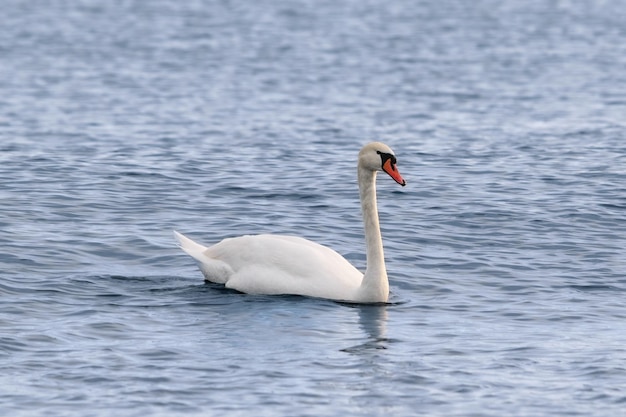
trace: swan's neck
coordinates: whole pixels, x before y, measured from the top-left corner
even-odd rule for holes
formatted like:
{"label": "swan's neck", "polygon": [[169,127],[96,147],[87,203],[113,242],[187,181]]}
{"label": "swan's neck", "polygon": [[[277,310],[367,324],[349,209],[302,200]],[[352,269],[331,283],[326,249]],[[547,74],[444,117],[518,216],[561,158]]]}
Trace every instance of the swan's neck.
{"label": "swan's neck", "polygon": [[386,302],[388,297],[389,287],[385,265],[383,248],[377,207],[376,192],[376,172],[359,167],[358,170],[358,178],[361,204],[364,224],[366,244],[367,264],[366,271],[360,289],[360,296],[364,301],[381,302]]}

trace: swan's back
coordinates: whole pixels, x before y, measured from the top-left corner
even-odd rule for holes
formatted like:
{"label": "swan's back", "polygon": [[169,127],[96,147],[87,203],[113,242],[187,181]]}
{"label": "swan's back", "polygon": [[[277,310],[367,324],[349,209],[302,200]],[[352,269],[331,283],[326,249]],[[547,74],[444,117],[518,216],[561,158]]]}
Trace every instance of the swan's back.
{"label": "swan's back", "polygon": [[[363,275],[338,253],[331,249],[303,238],[291,236],[262,234],[228,238],[204,250],[200,256],[194,256],[200,263],[201,268],[208,281],[223,283],[228,287],[245,293],[262,294],[296,294],[343,300],[350,300],[361,284]],[[232,270],[225,280],[223,276],[224,264]],[[218,272],[214,273],[216,264]]]}

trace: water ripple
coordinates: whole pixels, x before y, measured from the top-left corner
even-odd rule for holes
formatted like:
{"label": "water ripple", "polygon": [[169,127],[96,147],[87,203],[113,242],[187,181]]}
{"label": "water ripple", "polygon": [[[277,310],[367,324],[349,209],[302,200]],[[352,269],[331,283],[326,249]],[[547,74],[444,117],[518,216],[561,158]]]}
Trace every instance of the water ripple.
{"label": "water ripple", "polygon": [[[0,79],[0,230],[0,346],[3,411],[8,415],[256,415],[260,416],[415,415],[416,411],[435,416],[488,415],[619,415],[624,408],[624,315],[626,214],[624,124],[625,104],[623,6],[609,2],[477,2],[469,8],[462,2],[327,2],[175,2],[171,1],[43,4],[10,0],[3,7],[2,64],[7,77]],[[387,305],[362,306],[289,296],[249,296],[204,282],[195,264],[175,247],[171,230],[186,230],[208,243],[240,234],[272,232],[301,235],[334,248],[363,270],[365,251],[355,175],[356,151],[368,140],[384,140],[395,149],[408,186],[401,189],[381,175],[378,184],[379,208],[392,295]]]}

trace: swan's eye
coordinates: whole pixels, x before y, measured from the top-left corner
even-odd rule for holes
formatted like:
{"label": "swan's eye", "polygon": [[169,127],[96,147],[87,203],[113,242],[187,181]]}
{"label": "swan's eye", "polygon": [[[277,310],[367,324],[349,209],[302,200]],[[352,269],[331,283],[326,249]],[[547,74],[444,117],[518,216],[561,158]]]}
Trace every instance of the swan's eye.
{"label": "swan's eye", "polygon": [[395,171],[395,166],[397,162],[396,158],[393,154],[380,152],[381,151],[377,151],[377,152],[381,157],[381,161],[383,166],[384,166],[386,162],[390,160],[391,164]]}

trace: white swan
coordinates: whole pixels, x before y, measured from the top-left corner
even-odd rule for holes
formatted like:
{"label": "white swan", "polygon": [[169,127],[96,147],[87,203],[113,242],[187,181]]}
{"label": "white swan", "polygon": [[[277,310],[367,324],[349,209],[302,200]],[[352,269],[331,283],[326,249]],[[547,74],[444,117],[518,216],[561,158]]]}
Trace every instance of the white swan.
{"label": "white swan", "polygon": [[392,150],[384,143],[374,142],[363,146],[358,158],[358,181],[366,239],[367,263],[365,274],[361,273],[344,258],[332,249],[299,237],[266,234],[228,238],[210,247],[203,246],[175,231],[176,236],[182,249],[196,260],[207,281],[219,283],[241,292],[255,294],[293,294],[359,303],[387,302],[389,293],[389,287],[385,264],[377,209],[375,184],[377,171],[382,170],[403,186],[407,184],[396,168],[396,159]]}

